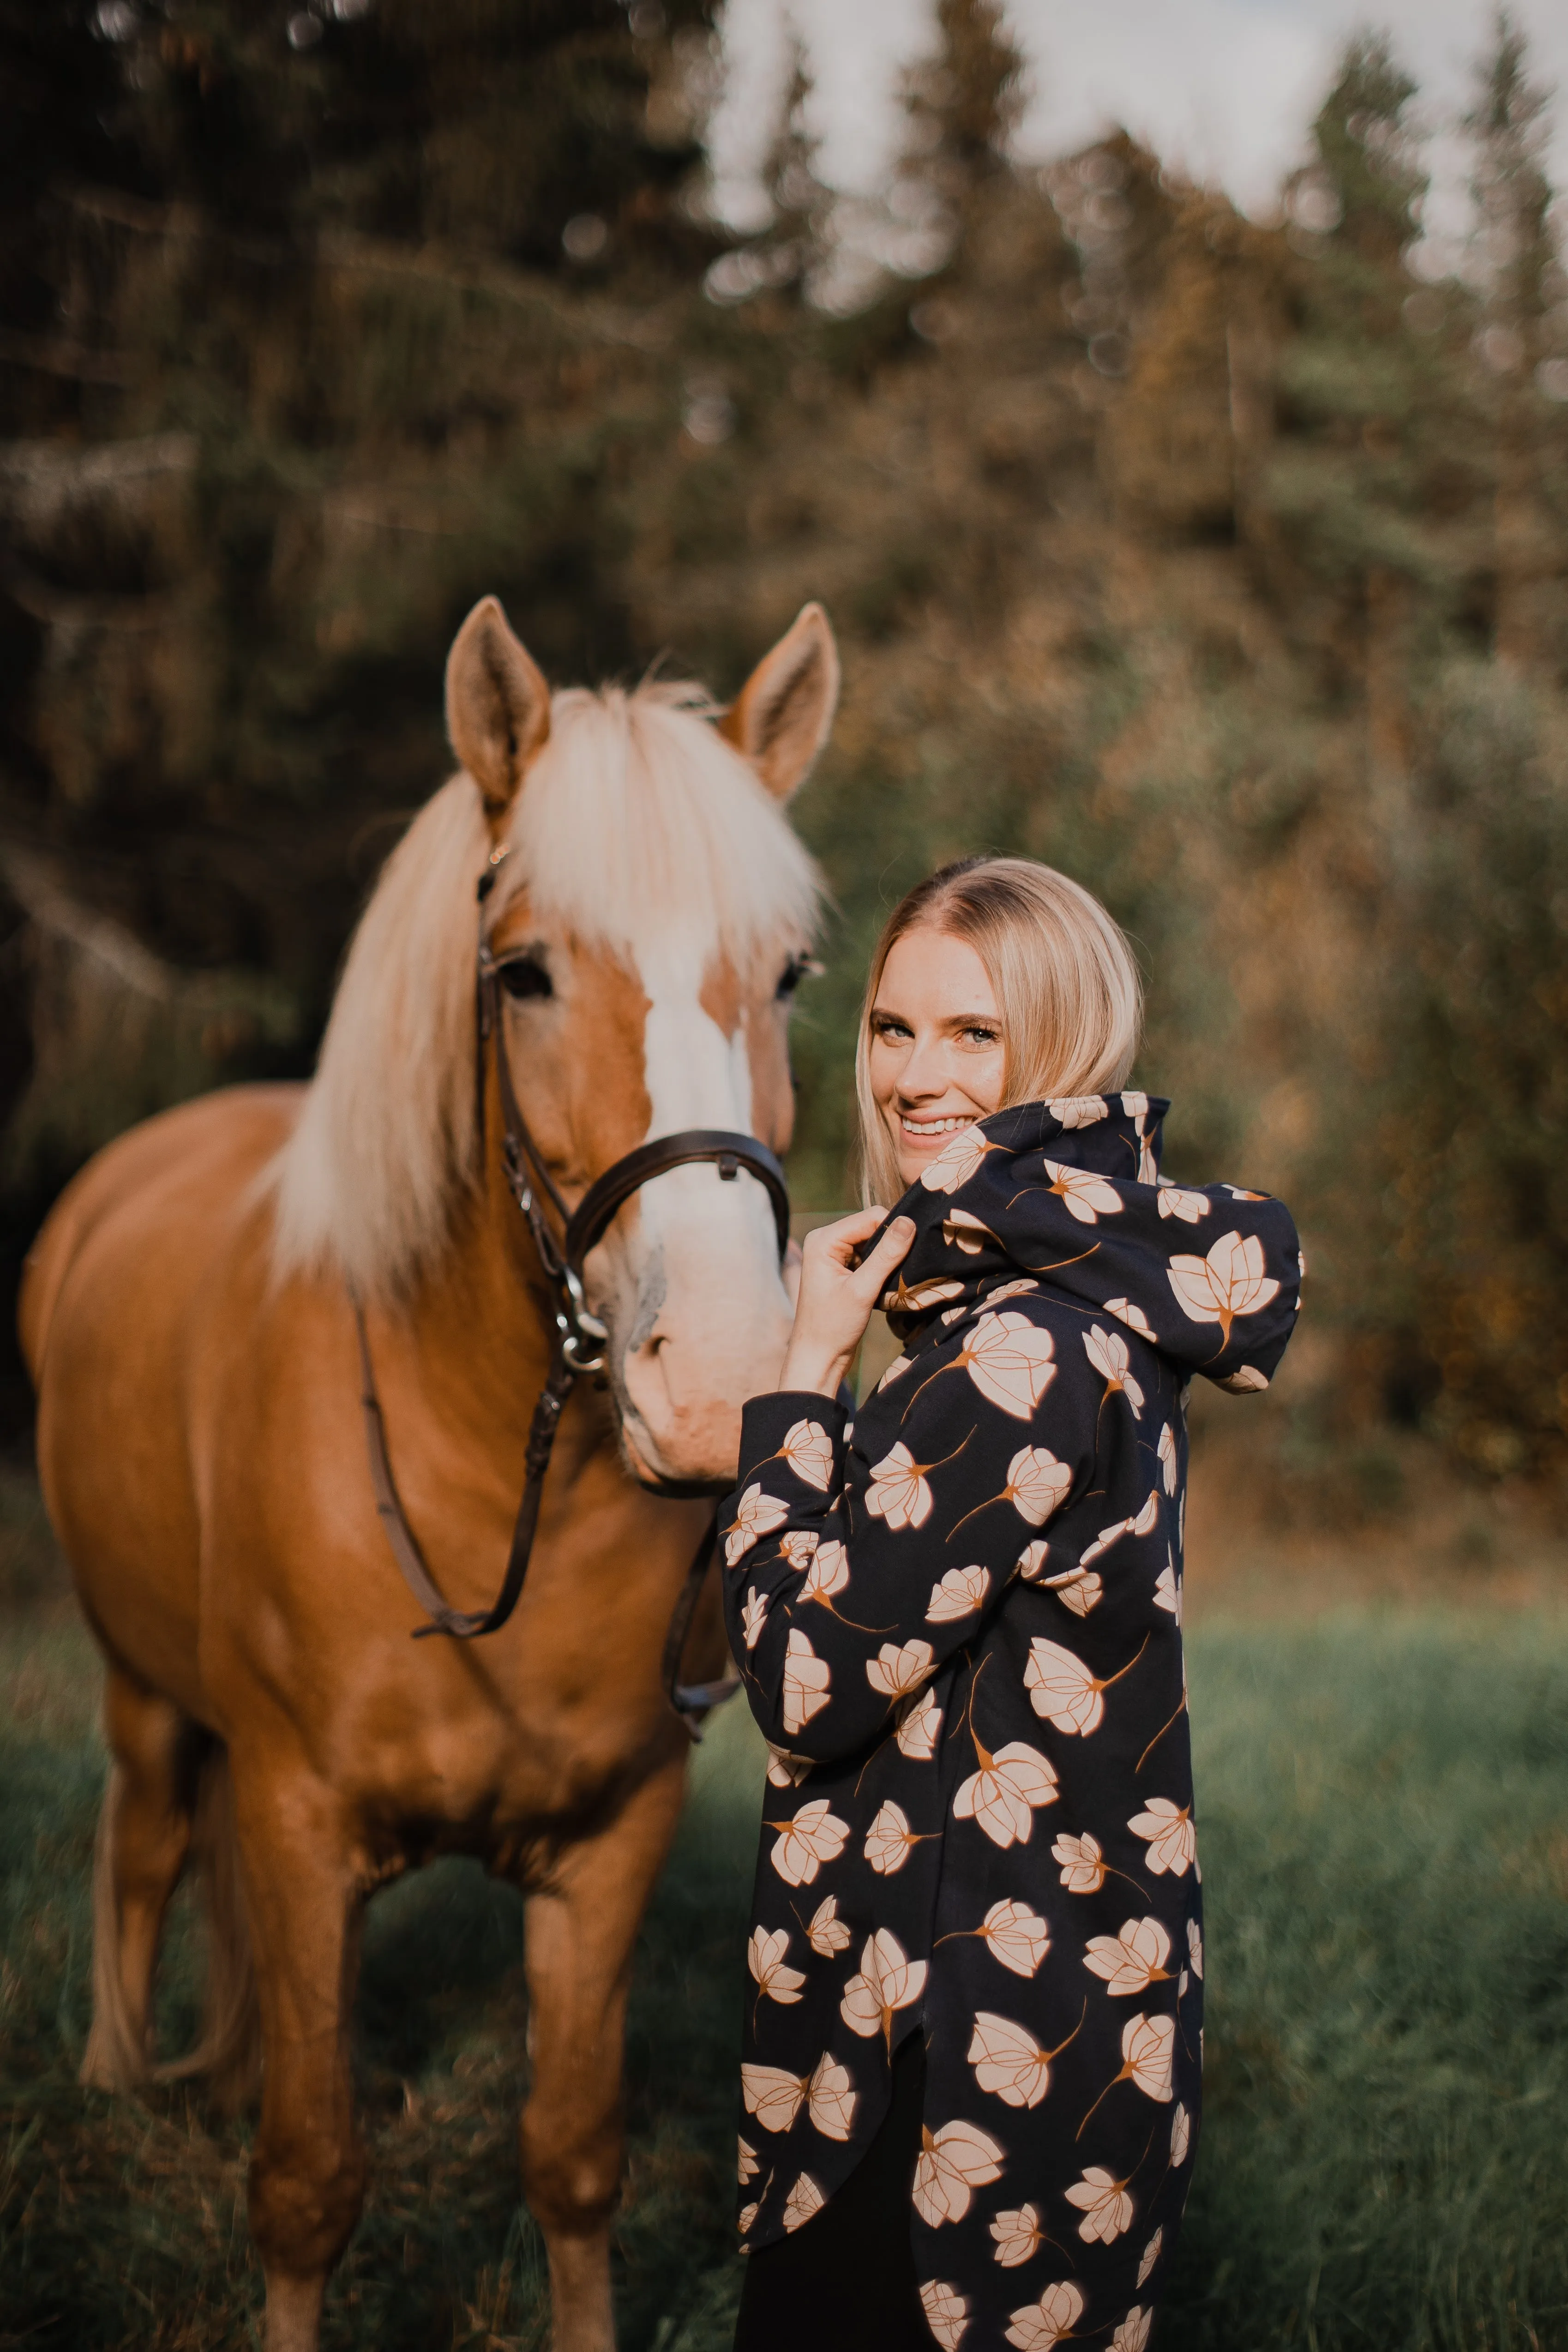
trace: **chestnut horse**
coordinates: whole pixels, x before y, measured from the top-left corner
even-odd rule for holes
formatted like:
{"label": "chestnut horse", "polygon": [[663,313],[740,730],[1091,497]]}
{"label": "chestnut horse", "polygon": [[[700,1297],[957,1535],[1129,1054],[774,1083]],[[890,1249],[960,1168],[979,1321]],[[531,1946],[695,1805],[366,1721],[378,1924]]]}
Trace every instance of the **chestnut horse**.
{"label": "chestnut horse", "polygon": [[[781,808],[826,740],[838,672],[826,619],[808,605],[725,713],[676,686],[552,693],[492,598],[463,624],[447,666],[447,730],[462,768],[424,808],[388,862],[352,944],[312,1084],[226,1091],[158,1117],[106,1149],[67,1190],[31,1254],[20,1323],[39,1399],[38,1454],[46,1501],[107,1664],[108,1780],[95,1883],[94,2014],[83,2079],[118,2088],[156,2073],[150,2007],[161,1923],[187,1859],[202,1860],[215,1914],[207,2030],[192,2066],[243,2076],[247,2009],[258,2024],[263,2101],[247,2188],[250,2227],[266,2273],[268,2352],[311,2352],[327,2278],[361,2212],[365,2167],[352,2104],[349,2040],[360,1915],[371,1891],[437,1853],[470,1853],[524,1890],[531,2082],[520,2123],[523,2189],[545,2235],[559,2352],[610,2352],[609,2222],[622,2172],[622,2033],[634,1937],[679,1813],[689,1740],[660,1685],[660,1649],[715,1487],[734,1474],[740,1401],[774,1379],[789,1327],[771,1200],[753,1174],[698,1164],[659,1175],[627,1202],[585,1264],[589,1304],[609,1328],[604,1374],[578,1384],[563,1417],[526,1589],[509,1625],[483,1641],[409,1638],[424,1619],[394,1563],[368,1471],[352,1297],[363,1301],[398,1491],[433,1577],[454,1607],[487,1604],[507,1555],[531,1408],[547,1373],[551,1301],[505,1170],[496,1055],[476,1100],[476,880],[495,871],[482,921],[507,987],[498,1043],[534,1140],[568,1205],[629,1149],[679,1129],[729,1129],[784,1151],[793,1118],[786,1017],[816,915],[816,878]],[[711,1591],[692,1632],[689,1666],[715,1671],[723,1639]]]}

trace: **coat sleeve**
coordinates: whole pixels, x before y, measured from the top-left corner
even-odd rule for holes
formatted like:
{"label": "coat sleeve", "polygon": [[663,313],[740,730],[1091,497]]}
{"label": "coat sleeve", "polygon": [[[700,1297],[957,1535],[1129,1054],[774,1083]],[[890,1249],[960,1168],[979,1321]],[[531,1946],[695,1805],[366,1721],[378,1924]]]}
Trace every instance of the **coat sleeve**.
{"label": "coat sleeve", "polygon": [[771,1744],[817,1763],[847,1758],[875,1744],[951,1654],[969,1642],[994,1609],[1038,1533],[1087,1482],[1095,1458],[1094,1406],[1082,1389],[1006,1411],[987,1401],[966,1374],[956,1339],[922,1358],[895,1388],[870,1400],[852,1434],[846,1408],[817,1394],[777,1392],[752,1399],[743,1411],[740,1486],[720,1511],[727,1623],[754,1716]]}

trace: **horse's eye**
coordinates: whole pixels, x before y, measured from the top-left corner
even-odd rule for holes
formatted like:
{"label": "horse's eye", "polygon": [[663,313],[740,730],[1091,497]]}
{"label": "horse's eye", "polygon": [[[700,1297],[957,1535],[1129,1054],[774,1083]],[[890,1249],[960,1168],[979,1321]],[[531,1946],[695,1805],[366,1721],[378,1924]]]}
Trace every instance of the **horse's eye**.
{"label": "horse's eye", "polygon": [[553,992],[550,975],[542,964],[529,957],[518,957],[501,963],[499,971],[500,982],[509,996],[515,1000],[550,998]]}
{"label": "horse's eye", "polygon": [[779,1001],[786,1001],[792,998],[803,979],[819,976],[824,967],[814,958],[807,955],[799,955],[790,958],[777,984],[776,996]]}

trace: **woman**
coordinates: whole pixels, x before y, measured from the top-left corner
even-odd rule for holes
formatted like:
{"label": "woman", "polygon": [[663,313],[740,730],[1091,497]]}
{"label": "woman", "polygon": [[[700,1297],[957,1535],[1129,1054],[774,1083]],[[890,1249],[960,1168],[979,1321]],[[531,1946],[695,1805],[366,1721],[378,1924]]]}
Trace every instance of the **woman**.
{"label": "woman", "polygon": [[[1291,1330],[1300,1275],[1295,1229],[1279,1202],[1235,1187],[1176,1188],[1158,1175],[1163,1102],[1122,1089],[1138,1044],[1139,983],[1127,941],[1097,901],[1058,873],[1020,859],[950,866],[914,890],[892,916],[873,962],[857,1062],[868,1190],[900,1209],[868,1208],[810,1237],[781,1387],[745,1407],[739,1490],[723,1510],[728,1623],[753,1711],[773,1748],[752,1916],[740,2168],[748,2266],[737,2352],[929,2345],[1041,2352],[1070,2335],[1132,2352],[1146,2345],[1189,2184],[1199,2104],[1203,1952],[1180,1630],[1186,1385],[1195,1370],[1232,1391],[1265,1388]],[[903,1348],[851,1424],[837,1392],[879,1300]]]}

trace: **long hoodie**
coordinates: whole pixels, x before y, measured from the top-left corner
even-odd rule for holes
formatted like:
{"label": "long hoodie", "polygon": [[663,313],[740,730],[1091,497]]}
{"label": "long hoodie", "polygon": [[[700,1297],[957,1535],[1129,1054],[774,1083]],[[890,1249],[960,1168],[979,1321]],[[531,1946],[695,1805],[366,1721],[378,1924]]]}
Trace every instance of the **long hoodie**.
{"label": "long hoodie", "polygon": [[1179,1188],[1158,1176],[1163,1101],[1131,1093],[1013,1108],[959,1133],[898,1205],[918,1232],[884,1306],[903,1349],[856,1415],[816,1393],[769,1393],[744,1409],[739,1489],[721,1509],[727,1620],[752,1710],[772,1748],[752,1909],[740,2155],[742,2235],[753,2247],[808,2223],[853,2170],[887,2109],[892,2053],[917,2032],[926,2043],[924,2113],[910,2219],[917,2277],[933,2338],[963,2352],[1044,2352],[1068,2333],[1141,2352],[1168,2269],[1191,2173],[1199,2112],[1204,1954],[1181,1629],[1187,1388],[1195,1372],[1235,1392],[1266,1388],[1293,1328],[1301,1271],[1296,1232],[1282,1203],[1233,1185]]}

